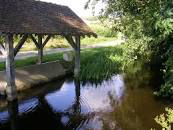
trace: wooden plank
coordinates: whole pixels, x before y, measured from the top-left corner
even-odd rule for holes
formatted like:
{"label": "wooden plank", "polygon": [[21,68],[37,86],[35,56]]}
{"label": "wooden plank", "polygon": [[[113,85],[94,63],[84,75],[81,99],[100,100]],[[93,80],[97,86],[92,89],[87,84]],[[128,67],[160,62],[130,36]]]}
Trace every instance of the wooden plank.
{"label": "wooden plank", "polygon": [[48,36],[43,43],[43,48],[45,46],[50,39],[51,37],[51,35],[48,35]]}
{"label": "wooden plank", "polygon": [[38,46],[39,44],[38,53],[38,64],[41,64],[43,61],[43,50],[42,37],[41,35],[38,35]]}
{"label": "wooden plank", "polygon": [[6,45],[5,43],[6,57],[7,55],[6,60],[6,71],[7,85],[6,89],[7,97],[8,100],[13,100],[17,98],[17,94],[15,82],[15,70],[14,55],[13,40],[13,35],[11,34],[7,34],[5,38],[5,41]]}
{"label": "wooden plank", "polygon": [[6,55],[5,48],[3,44],[4,43],[0,43],[0,53],[1,51],[2,55]]}
{"label": "wooden plank", "polygon": [[76,49],[75,52],[75,66],[74,71],[74,75],[77,79],[80,75],[80,36],[75,36]]}
{"label": "wooden plank", "polygon": [[70,45],[71,45],[74,50],[76,50],[77,49],[74,41],[72,37],[73,36],[64,36]]}
{"label": "wooden plank", "polygon": [[28,36],[29,35],[25,34],[20,41],[19,41],[14,50],[14,57],[15,57],[25,42],[27,40]]}
{"label": "wooden plank", "polygon": [[32,40],[36,46],[38,49],[39,47],[39,45],[37,41],[34,37],[35,36],[31,35],[30,36]]}

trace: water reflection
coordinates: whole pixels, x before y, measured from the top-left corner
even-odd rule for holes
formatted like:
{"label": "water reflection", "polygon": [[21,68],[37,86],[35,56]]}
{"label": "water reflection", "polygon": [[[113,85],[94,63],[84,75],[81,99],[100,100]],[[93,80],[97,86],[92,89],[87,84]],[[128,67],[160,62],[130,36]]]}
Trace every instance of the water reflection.
{"label": "water reflection", "polygon": [[141,88],[137,88],[129,87],[125,84],[124,80],[123,75],[117,75],[112,77],[112,79],[108,81],[104,81],[101,85],[96,85],[88,84],[82,85],[79,80],[67,79],[61,87],[57,86],[57,89],[52,89],[24,101],[20,101],[8,102],[8,108],[0,109],[0,129],[5,130],[5,129],[20,130],[27,130],[50,129],[54,130],[63,129],[92,129],[96,130],[109,129],[132,130],[136,129],[145,130],[155,126],[156,125],[153,119],[154,117],[163,111],[166,104],[155,99],[152,94],[152,90],[148,87],[144,86]]}
{"label": "water reflection", "polygon": [[11,129],[12,130],[18,130],[18,117],[17,119],[18,115],[18,101],[16,100],[12,101],[9,101],[8,104],[8,111],[10,119]]}

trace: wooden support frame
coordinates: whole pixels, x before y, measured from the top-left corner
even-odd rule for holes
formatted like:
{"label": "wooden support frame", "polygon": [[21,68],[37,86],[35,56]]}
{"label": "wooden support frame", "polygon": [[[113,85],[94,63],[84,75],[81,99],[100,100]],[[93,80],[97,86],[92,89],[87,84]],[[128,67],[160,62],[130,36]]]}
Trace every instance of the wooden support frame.
{"label": "wooden support frame", "polygon": [[43,47],[45,47],[45,46],[51,38],[51,34],[50,36],[49,34],[43,43]]}
{"label": "wooden support frame", "polygon": [[51,38],[51,34],[50,36],[49,34],[43,43],[43,36],[42,35],[38,35],[38,41],[35,39],[33,35],[31,35],[31,38],[34,43],[36,46],[38,50],[38,64],[41,64],[43,61],[43,49],[48,42]]}
{"label": "wooden support frame", "polygon": [[75,52],[75,66],[74,71],[74,75],[77,79],[80,75],[80,36],[75,36],[76,49]]}
{"label": "wooden support frame", "polygon": [[28,37],[28,36],[29,35],[25,34],[20,41],[19,41],[14,50],[14,57],[15,57],[23,45],[26,41]]}
{"label": "wooden support frame", "polygon": [[72,36],[64,36],[70,45],[71,45],[75,52],[75,58],[74,73],[74,77],[77,78],[79,77],[80,73],[80,36],[74,36],[74,40]]}
{"label": "wooden support frame", "polygon": [[0,43],[0,50],[3,56],[4,55],[5,57],[6,54],[5,49],[5,45],[4,47],[3,43]]}
{"label": "wooden support frame", "polygon": [[76,46],[75,42],[72,37],[73,36],[64,36],[68,42],[72,47],[75,51],[77,49]]}
{"label": "wooden support frame", "polygon": [[39,45],[37,41],[32,34],[31,36],[30,36],[32,40],[36,46],[38,49],[39,47]]}
{"label": "wooden support frame", "polygon": [[41,64],[43,61],[43,49],[42,36],[40,35],[38,35],[38,46],[39,44],[38,53],[38,64]]}
{"label": "wooden support frame", "polygon": [[15,81],[15,70],[14,55],[13,40],[13,34],[6,34],[5,38],[5,42],[6,58],[6,74],[7,84],[6,91],[7,95],[7,99],[11,101],[12,100],[16,99],[17,97],[17,93]]}

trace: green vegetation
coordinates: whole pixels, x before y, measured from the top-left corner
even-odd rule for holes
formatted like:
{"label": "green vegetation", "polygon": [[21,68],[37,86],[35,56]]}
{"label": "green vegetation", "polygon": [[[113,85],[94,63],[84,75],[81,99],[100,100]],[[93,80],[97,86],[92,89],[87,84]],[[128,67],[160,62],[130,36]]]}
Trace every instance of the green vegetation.
{"label": "green vegetation", "polygon": [[[30,65],[33,65],[37,63],[37,57],[30,57],[30,58],[19,60],[16,61],[16,68],[22,67]],[[43,57],[43,62],[47,62],[59,60],[62,60],[62,53],[59,53],[55,54],[50,54]],[[0,63],[0,71],[4,70],[5,68],[5,63],[3,62],[4,63]]]}
{"label": "green vegetation", "polygon": [[[155,120],[162,128],[162,130],[171,130],[171,126],[173,123],[173,109],[169,108],[165,108],[165,111],[168,113],[164,114],[164,113],[156,117]],[[154,130],[153,128],[152,130]]]}
{"label": "green vegetation", "polygon": [[109,79],[112,75],[119,73],[122,69],[123,61],[123,51],[122,46],[116,46],[116,47],[98,48],[85,50],[82,52],[81,65],[81,73],[80,77],[82,81],[88,81],[97,83],[100,82],[105,79]]}
{"label": "green vegetation", "polygon": [[[172,10],[173,4],[173,0],[152,0],[148,1],[148,0],[144,1],[138,0],[118,0],[116,1],[108,0],[104,1],[106,6],[105,10],[102,11],[101,18],[102,20],[106,19],[110,19],[113,23],[112,30],[118,30],[123,33],[126,39],[127,39],[126,44],[126,48],[124,52],[125,56],[125,61],[127,68],[131,64],[138,60],[151,65],[152,68],[156,66],[161,68],[160,69],[163,73],[163,77],[164,81],[156,95],[165,97],[169,98],[173,98],[173,60],[172,55],[173,49],[172,45],[173,39],[172,35],[173,31],[173,8]],[[89,0],[86,4],[95,6],[100,0]]]}
{"label": "green vegetation", "polygon": [[112,37],[116,38],[117,37],[117,33],[112,31],[110,27],[107,25],[105,23],[100,25],[100,24],[96,22],[97,23],[90,23],[90,27],[96,32],[98,36],[102,36],[103,38],[103,36],[109,38],[107,37]]}

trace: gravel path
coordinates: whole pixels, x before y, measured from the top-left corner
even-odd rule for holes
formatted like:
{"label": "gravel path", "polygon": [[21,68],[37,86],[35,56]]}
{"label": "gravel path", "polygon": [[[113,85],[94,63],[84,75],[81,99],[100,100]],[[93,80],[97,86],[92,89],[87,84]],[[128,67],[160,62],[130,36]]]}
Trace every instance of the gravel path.
{"label": "gravel path", "polygon": [[[124,40],[114,40],[116,41],[106,42],[105,42],[97,44],[85,46],[81,46],[81,49],[93,48],[97,48],[104,47],[113,46],[121,44],[123,41]],[[25,59],[31,57],[37,56],[37,53],[39,52],[35,51],[27,51],[25,52],[19,52],[15,58],[16,60],[21,59]],[[44,50],[44,55],[58,53],[70,51],[74,50],[71,48],[55,48],[53,49],[48,49]],[[0,55],[0,62],[4,62],[6,58],[6,56],[4,56]]]}

